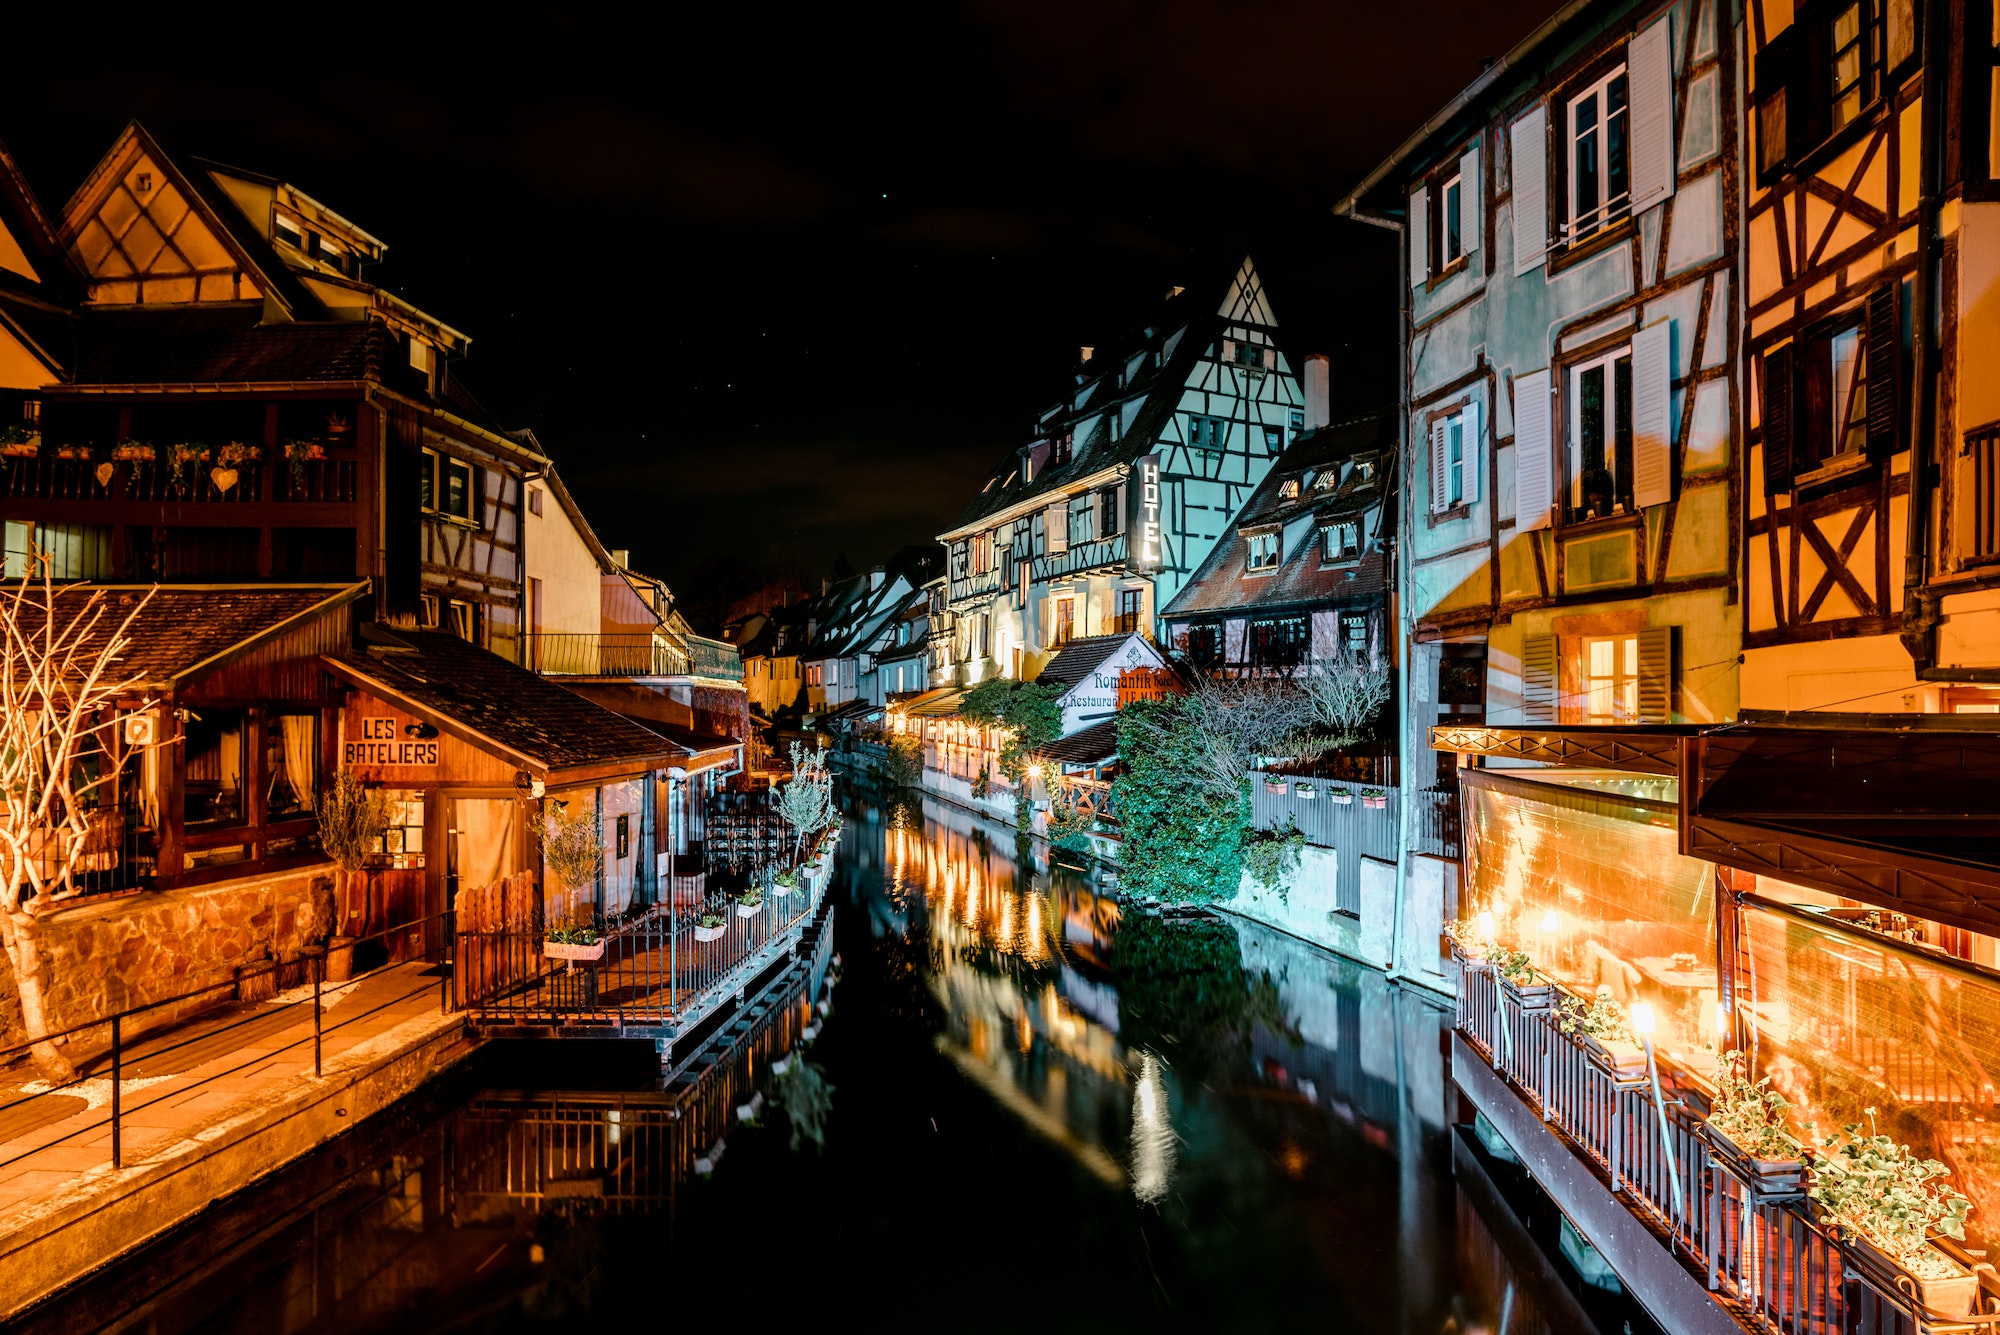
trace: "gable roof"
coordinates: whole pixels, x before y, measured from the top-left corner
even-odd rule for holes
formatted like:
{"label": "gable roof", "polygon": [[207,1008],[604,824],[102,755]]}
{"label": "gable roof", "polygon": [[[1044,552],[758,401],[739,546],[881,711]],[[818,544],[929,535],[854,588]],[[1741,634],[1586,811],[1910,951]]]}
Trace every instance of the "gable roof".
{"label": "gable roof", "polygon": [[74,379],[79,384],[112,385],[252,384],[277,382],[377,380],[388,355],[386,329],[375,321],[331,321],[305,324],[264,322],[261,302],[234,302],[225,304],[87,307],[79,315]]}
{"label": "gable roof", "polygon": [[[1036,680],[1041,683],[1055,682],[1071,687],[1085,680],[1127,643],[1136,639],[1144,645],[1146,639],[1135,632],[1072,639],[1043,667]],[[1155,650],[1151,656],[1159,658]]]}
{"label": "gable roof", "polygon": [[[292,272],[204,169],[184,170],[136,120],[130,122],[66,204],[59,230],[61,241],[95,292],[111,285],[115,296],[130,282],[136,301],[140,283],[153,282],[185,287],[184,301],[235,299],[246,295],[265,300],[280,319],[321,321],[331,317],[325,306]],[[239,275],[248,274],[255,291],[242,293]]]}
{"label": "gable roof", "polygon": [[[1386,538],[1393,529],[1394,509],[1385,502],[1394,494],[1397,418],[1386,411],[1315,429],[1296,440],[1275,463],[1188,582],[1160,614],[1164,618],[1212,612],[1344,603],[1379,596],[1386,591],[1389,573]],[[1382,512],[1377,530],[1363,534],[1366,544],[1357,562],[1328,566],[1323,559],[1321,527],[1334,520],[1358,519],[1377,507]],[[1274,571],[1251,574],[1247,568],[1248,530],[1267,530],[1277,528],[1286,546]],[[1314,484],[1321,472],[1338,468],[1344,475],[1338,484],[1324,490]],[[1285,497],[1284,484],[1297,480],[1299,496]],[[1306,532],[1294,532],[1303,520]]]}
{"label": "gable roof", "polygon": [[562,772],[621,765],[636,769],[665,766],[680,755],[680,748],[667,738],[446,631],[385,630],[372,626],[364,640],[370,645],[322,659],[336,675],[505,760],[561,782]]}
{"label": "gable roof", "polygon": [[[982,519],[1117,466],[1129,464],[1152,451],[1159,434],[1176,412],[1195,369],[1228,324],[1275,325],[1267,298],[1251,257],[1245,256],[1223,276],[1212,275],[1201,285],[1175,289],[1151,322],[1118,345],[1100,350],[1083,366],[1100,368],[1093,374],[1078,372],[1078,384],[1057,409],[1039,418],[1030,451],[1070,432],[1073,451],[1068,462],[1048,467],[1025,481],[1021,447],[1011,450],[990,474],[987,484],[960,515],[947,535],[968,528]],[[1130,405],[1136,398],[1140,403],[1118,440],[1112,441],[1103,415],[1115,405]],[[1145,353],[1149,364],[1127,379],[1128,364]],[[1095,421],[1088,438],[1074,439],[1076,427]]]}

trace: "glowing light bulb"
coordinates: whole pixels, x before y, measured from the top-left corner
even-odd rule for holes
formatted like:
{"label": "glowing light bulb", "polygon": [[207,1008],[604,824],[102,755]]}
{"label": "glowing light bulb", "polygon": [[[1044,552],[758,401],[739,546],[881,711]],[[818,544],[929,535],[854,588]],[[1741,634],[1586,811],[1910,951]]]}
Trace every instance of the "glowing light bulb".
{"label": "glowing light bulb", "polygon": [[1560,918],[1557,912],[1549,909],[1544,915],[1541,921],[1541,931],[1546,934],[1554,934],[1560,930]]}
{"label": "glowing light bulb", "polygon": [[1727,1037],[1731,1029],[1731,1018],[1729,1010],[1719,998],[1712,1004],[1712,1021],[1713,1029],[1718,1038]]}
{"label": "glowing light bulb", "polygon": [[1488,911],[1482,911],[1477,916],[1476,921],[1478,929],[1483,939],[1490,941],[1494,939],[1496,931],[1494,915]]}
{"label": "glowing light bulb", "polygon": [[1650,1037],[1656,1030],[1656,1018],[1650,1003],[1636,1002],[1629,1007],[1629,1022],[1634,1034],[1642,1038]]}

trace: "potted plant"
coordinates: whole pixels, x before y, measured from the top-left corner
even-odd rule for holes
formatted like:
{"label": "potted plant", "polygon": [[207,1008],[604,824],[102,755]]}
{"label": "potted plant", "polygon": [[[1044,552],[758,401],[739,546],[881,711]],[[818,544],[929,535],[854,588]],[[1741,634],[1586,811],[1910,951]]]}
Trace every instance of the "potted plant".
{"label": "potted plant", "polygon": [[1608,987],[1601,987],[1589,1002],[1573,994],[1561,998],[1558,1021],[1559,1032],[1576,1039],[1585,1050],[1588,1057],[1618,1084],[1636,1083],[1646,1078],[1645,1052],[1636,1043],[1623,1007],[1612,998]]}
{"label": "potted plant", "polygon": [[725,935],[727,928],[727,919],[722,913],[707,911],[699,916],[694,932],[695,940],[699,942],[709,942],[717,940]]}
{"label": "potted plant", "polygon": [[736,906],[736,912],[739,917],[748,918],[756,916],[763,906],[763,889],[753,886],[738,899]]}
{"label": "potted plant", "polygon": [[1860,1124],[1846,1124],[1843,1138],[1827,1137],[1811,1149],[1812,1186],[1809,1194],[1825,1220],[1835,1226],[1844,1250],[1864,1272],[1871,1272],[1934,1312],[1950,1317],[1966,1317],[1978,1292],[1978,1278],[1931,1242],[1938,1235],[1962,1241],[1971,1201],[1944,1183],[1950,1172],[1940,1161],[1920,1158],[1906,1145],[1873,1131],[1874,1108],[1866,1108],[1871,1133],[1864,1136]]}
{"label": "potted plant", "polygon": [[114,446],[112,454],[113,460],[119,462],[153,462],[157,458],[154,446],[147,442],[127,440]]}
{"label": "potted plant", "polygon": [[1287,792],[1288,784],[1286,780],[1275,778],[1266,778],[1264,782],[1265,791],[1270,795],[1281,796]]}
{"label": "potted plant", "polygon": [[0,457],[34,458],[38,455],[41,442],[39,433],[31,432],[21,426],[0,427]]}
{"label": "potted plant", "polygon": [[775,898],[785,898],[792,894],[800,885],[800,872],[793,867],[777,872],[773,880],[770,891]]}
{"label": "potted plant", "polygon": [[226,493],[236,485],[240,478],[239,465],[261,460],[261,447],[231,440],[221,446],[217,454],[217,466],[210,470],[210,480],[219,492]]}
{"label": "potted plant", "polygon": [[[350,889],[364,875],[365,860],[387,828],[389,816],[388,798],[383,792],[366,788],[350,769],[341,769],[315,804],[321,850],[338,864]],[[345,981],[351,976],[353,949],[357,936],[336,933],[328,937],[324,978],[330,981]]]}
{"label": "potted plant", "polygon": [[1746,1075],[1747,1059],[1740,1050],[1725,1055],[1718,1076],[1718,1091],[1708,1115],[1698,1130],[1714,1158],[1763,1200],[1798,1196],[1802,1192],[1804,1173],[1801,1145],[1785,1130],[1784,1119],[1790,1103],[1769,1085],[1769,1077],[1753,1082]]}
{"label": "potted plant", "polygon": [[171,444],[168,448],[168,459],[173,489],[180,494],[191,491],[201,465],[206,464],[211,458],[211,449],[205,442],[194,441]]}
{"label": "potted plant", "polygon": [[1386,808],[1387,795],[1385,791],[1378,789],[1368,789],[1363,792],[1363,803],[1365,807],[1376,809],[1382,809]]}
{"label": "potted plant", "polygon": [[1490,956],[1503,990],[1514,1004],[1524,1013],[1538,1013],[1554,1010],[1559,991],[1555,983],[1538,974],[1528,953],[1516,949],[1495,946]]}
{"label": "potted plant", "polygon": [[1318,795],[1317,785],[1310,781],[1301,780],[1294,785],[1295,795],[1302,800],[1315,800]]}
{"label": "potted plant", "polygon": [[305,490],[308,463],[325,459],[325,450],[318,442],[287,440],[281,446],[283,456],[288,464],[291,490],[295,497]]}
{"label": "potted plant", "polygon": [[[587,920],[577,910],[578,901],[586,888],[594,889],[605,857],[596,812],[579,800],[566,802],[557,800],[550,802],[542,833],[543,858],[550,878],[562,889],[550,920],[562,925],[545,936],[544,954],[552,959],[601,958],[604,946],[589,929],[580,925]],[[596,945],[596,955],[574,955],[557,952],[562,948],[587,943],[563,937],[575,932],[589,932],[588,942]]]}
{"label": "potted plant", "polygon": [[603,958],[607,942],[591,927],[581,923],[562,925],[548,929],[544,939],[544,955],[548,958],[566,961],[567,970],[573,971],[576,961],[596,962]]}
{"label": "potted plant", "polygon": [[1353,803],[1353,792],[1343,787],[1333,787],[1328,790],[1328,799],[1337,804],[1345,805]]}

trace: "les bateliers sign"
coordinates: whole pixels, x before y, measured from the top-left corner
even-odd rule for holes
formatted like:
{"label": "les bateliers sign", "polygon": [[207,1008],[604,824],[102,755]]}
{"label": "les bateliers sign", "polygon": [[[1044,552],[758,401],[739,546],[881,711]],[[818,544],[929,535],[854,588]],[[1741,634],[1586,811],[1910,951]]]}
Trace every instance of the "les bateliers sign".
{"label": "les bateliers sign", "polygon": [[365,717],[358,720],[359,737],[349,737],[344,744],[344,764],[348,766],[437,766],[439,759],[439,744],[437,738],[423,739],[405,737],[395,717]]}

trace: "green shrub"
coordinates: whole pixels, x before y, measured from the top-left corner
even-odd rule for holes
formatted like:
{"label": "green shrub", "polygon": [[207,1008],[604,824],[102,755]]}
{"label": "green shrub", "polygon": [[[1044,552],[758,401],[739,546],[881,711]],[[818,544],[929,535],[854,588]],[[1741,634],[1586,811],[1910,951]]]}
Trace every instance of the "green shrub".
{"label": "green shrub", "polygon": [[1120,858],[1122,883],[1130,889],[1174,902],[1205,901],[1231,897],[1240,882],[1244,839],[1250,821],[1247,791],[1225,800],[1213,785],[1203,785],[1203,736],[1195,698],[1172,694],[1155,700],[1134,700],[1118,714],[1119,757],[1126,769],[1114,788],[1123,839]]}
{"label": "green shrub", "polygon": [[1306,839],[1293,822],[1283,831],[1259,831],[1252,835],[1244,849],[1243,866],[1258,884],[1277,893],[1287,905],[1291,877],[1300,864]]}

